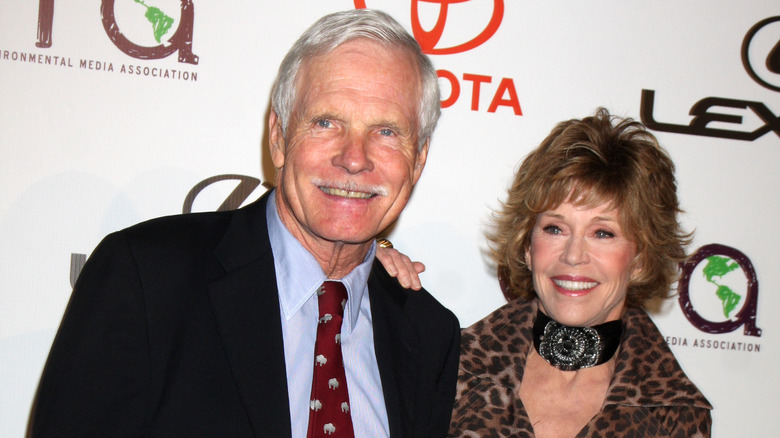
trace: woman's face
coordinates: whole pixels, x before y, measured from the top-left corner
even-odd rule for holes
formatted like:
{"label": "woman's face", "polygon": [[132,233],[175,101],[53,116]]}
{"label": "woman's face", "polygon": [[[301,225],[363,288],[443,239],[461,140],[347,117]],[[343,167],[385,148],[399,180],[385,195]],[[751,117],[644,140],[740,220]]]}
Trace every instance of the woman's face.
{"label": "woman's face", "polygon": [[579,206],[569,202],[565,202],[556,208],[539,214],[531,234],[531,243],[525,254],[526,263],[532,272],[535,289],[545,313],[560,323],[571,326],[591,326],[620,318],[625,305],[627,287],[634,270],[632,264],[635,254],[635,245],[626,236],[620,225],[618,212],[605,203],[595,207]]}

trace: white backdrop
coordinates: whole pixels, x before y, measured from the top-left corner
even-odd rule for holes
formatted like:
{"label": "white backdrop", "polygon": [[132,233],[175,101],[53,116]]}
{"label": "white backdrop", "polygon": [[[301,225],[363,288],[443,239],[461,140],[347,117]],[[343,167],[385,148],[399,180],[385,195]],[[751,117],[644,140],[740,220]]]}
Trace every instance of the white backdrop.
{"label": "white backdrop", "polygon": [[[604,105],[615,114],[645,119],[676,161],[685,226],[697,232],[691,250],[714,244],[726,246],[701,256],[730,256],[730,272],[706,277],[704,267],[716,268],[718,259],[701,261],[686,282],[692,317],[687,318],[678,299],[668,300],[652,314],[684,368],[714,405],[714,437],[774,437],[780,429],[779,389],[780,299],[773,252],[779,246],[780,128],[780,9],[775,0],[626,2],[619,0],[535,2],[522,0],[420,1],[366,0],[367,6],[387,10],[411,30],[415,18],[430,32],[439,18],[442,34],[418,33],[439,71],[445,106],[425,171],[405,212],[389,236],[396,246],[428,265],[423,284],[468,326],[505,302],[485,256],[485,227],[511,179],[515,166],[560,120],[587,115]],[[108,233],[152,217],[181,213],[188,193],[204,179],[233,173],[268,181],[274,179],[266,151],[265,122],[272,78],[287,48],[308,25],[324,13],[361,6],[361,0],[276,2],[264,1],[209,2],[201,0],[93,0],[0,0],[0,253],[0,437],[23,437],[36,384],[71,291],[71,268]],[[198,61],[178,62],[187,45],[175,39],[171,56],[149,55],[158,44],[145,12],[154,6],[174,20],[160,41],[185,33],[187,13],[192,17],[191,51]],[[205,187],[195,198],[192,210],[216,210],[238,183],[226,180]],[[110,38],[101,18],[112,4],[117,32],[131,42],[124,52]],[[723,286],[733,292],[734,304],[724,312]],[[261,185],[246,201],[252,201],[264,190]],[[755,282],[742,274],[755,272]]]}

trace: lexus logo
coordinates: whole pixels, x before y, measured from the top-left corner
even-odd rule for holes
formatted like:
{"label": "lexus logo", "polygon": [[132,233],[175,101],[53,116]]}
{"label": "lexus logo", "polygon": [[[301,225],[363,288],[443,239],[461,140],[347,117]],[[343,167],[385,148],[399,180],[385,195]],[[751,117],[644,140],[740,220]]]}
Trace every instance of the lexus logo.
{"label": "lexus logo", "polygon": [[752,79],[762,86],[775,91],[780,91],[780,16],[775,16],[760,21],[749,30],[743,41],[741,53],[743,65]]}
{"label": "lexus logo", "polygon": [[[654,115],[655,99],[655,90],[642,89],[640,115],[642,121],[649,129],[667,132],[748,141],[754,141],[772,132],[780,137],[780,116],[775,115],[772,108],[765,104],[757,101],[710,96],[701,99],[691,106],[689,113],[693,118],[685,123],[670,123],[657,121]],[[752,79],[764,87],[776,91],[780,91],[780,15],[762,20],[749,29],[743,40],[741,57],[743,65]],[[738,114],[718,112],[720,108],[730,108]],[[756,125],[756,119],[760,120],[762,125]]]}
{"label": "lexus logo", "polygon": [[[476,48],[491,38],[497,31],[502,21],[504,13],[504,0],[493,0],[489,19],[484,24],[484,28],[470,39],[466,41],[443,47],[439,45],[441,39],[445,32],[445,28],[450,29],[458,28],[458,24],[448,23],[448,12],[453,8],[464,7],[461,3],[475,2],[475,0],[411,0],[411,24],[413,35],[420,45],[423,53],[436,55],[460,53]],[[439,11],[434,26],[427,32],[421,23],[419,6],[422,2],[439,4]],[[366,0],[354,0],[355,7],[359,9],[366,9]],[[488,4],[490,2],[484,1],[482,3]]]}

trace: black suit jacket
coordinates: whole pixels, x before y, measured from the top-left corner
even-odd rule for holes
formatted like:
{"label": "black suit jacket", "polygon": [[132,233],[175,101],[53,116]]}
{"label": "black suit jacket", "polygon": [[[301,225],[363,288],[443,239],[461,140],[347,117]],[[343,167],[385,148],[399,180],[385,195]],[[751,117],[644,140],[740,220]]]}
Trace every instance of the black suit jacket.
{"label": "black suit jacket", "polygon": [[[205,213],[155,219],[107,236],[93,253],[79,277],[44,370],[32,416],[30,432],[32,437],[289,437],[291,432],[279,305],[274,266],[265,217],[266,196],[248,207],[231,212]],[[453,404],[458,362],[460,330],[456,317],[426,292],[404,290],[376,261],[369,278],[369,297],[373,319],[375,348],[392,437],[446,437]]]}

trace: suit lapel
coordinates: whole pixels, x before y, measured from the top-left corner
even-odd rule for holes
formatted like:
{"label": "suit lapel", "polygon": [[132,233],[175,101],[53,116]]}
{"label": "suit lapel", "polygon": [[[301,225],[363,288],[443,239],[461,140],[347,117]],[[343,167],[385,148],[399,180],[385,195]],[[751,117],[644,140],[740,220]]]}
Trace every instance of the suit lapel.
{"label": "suit lapel", "polygon": [[379,266],[379,262],[375,261],[369,281],[369,294],[373,324],[375,349],[387,412],[391,437],[413,436],[413,431],[408,428],[414,423],[414,415],[417,383],[416,379],[419,360],[419,340],[404,311],[405,297],[403,289]]}
{"label": "suit lapel", "polygon": [[[252,205],[237,211],[215,253],[226,274],[209,283],[210,299],[226,356],[240,395],[256,436],[291,437],[290,417],[278,295],[272,253],[268,239],[265,215],[266,195]],[[413,435],[414,415],[418,369],[420,357],[419,340],[404,311],[405,292],[375,261],[369,281],[369,296],[373,321],[375,349],[387,412],[391,436],[395,438]]]}
{"label": "suit lapel", "polygon": [[288,398],[278,295],[272,254],[268,240],[265,216],[266,195],[260,201],[236,212],[215,254],[227,274],[209,283],[210,298],[223,346],[240,395],[256,436],[289,437],[291,433]]}

